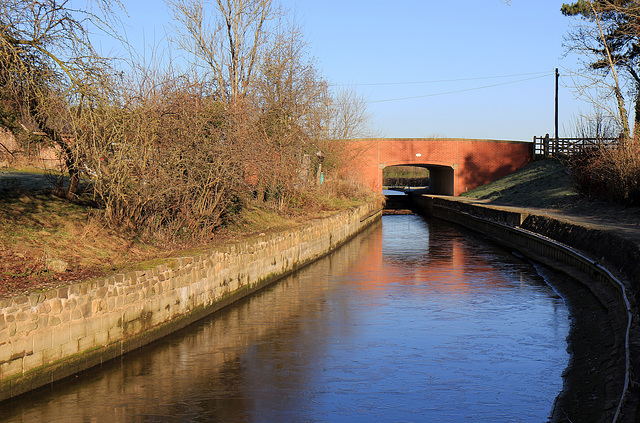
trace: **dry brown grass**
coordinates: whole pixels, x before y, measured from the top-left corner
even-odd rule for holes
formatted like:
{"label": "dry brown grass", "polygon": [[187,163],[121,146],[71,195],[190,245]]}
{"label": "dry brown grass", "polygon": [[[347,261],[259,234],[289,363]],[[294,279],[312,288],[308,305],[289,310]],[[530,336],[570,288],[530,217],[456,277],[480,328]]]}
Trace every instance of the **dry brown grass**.
{"label": "dry brown grass", "polygon": [[143,244],[125,233],[118,233],[102,224],[97,212],[92,208],[82,204],[71,203],[50,194],[43,193],[23,194],[13,196],[5,196],[0,202],[0,253],[0,296],[40,287],[54,286],[58,284],[87,279],[109,273],[130,263],[163,254],[168,250],[149,244]]}
{"label": "dry brown grass", "polygon": [[23,174],[27,183],[5,185],[0,192],[0,289],[0,298],[38,289],[43,289],[108,275],[120,271],[137,268],[141,262],[172,256],[250,235],[295,226],[309,219],[325,216],[330,213],[360,204],[373,198],[371,193],[346,181],[329,181],[320,187],[311,187],[290,198],[286,206],[280,210],[273,204],[265,203],[261,205],[247,204],[229,225],[218,230],[213,237],[205,241],[201,239],[183,240],[178,243],[165,243],[159,238],[154,241],[147,238],[143,240],[135,232],[111,227],[104,223],[103,210],[97,209],[89,196],[84,196],[74,203],[56,196],[37,184],[34,174]]}
{"label": "dry brown grass", "polygon": [[615,148],[602,148],[591,151],[569,160],[569,165],[575,177],[577,189],[582,193],[591,197],[598,198],[625,206],[640,206],[640,152],[630,140]]}

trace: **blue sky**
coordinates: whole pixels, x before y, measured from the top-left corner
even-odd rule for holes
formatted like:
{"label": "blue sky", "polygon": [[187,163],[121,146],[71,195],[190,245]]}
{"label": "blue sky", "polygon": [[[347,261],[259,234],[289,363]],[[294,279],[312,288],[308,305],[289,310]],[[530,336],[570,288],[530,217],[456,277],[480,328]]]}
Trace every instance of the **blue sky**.
{"label": "blue sky", "polygon": [[[559,13],[563,1],[541,0],[512,0],[510,5],[500,0],[459,0],[454,2],[419,0],[282,0],[281,4],[292,12],[303,26],[311,52],[316,58],[324,76],[333,83],[353,88],[367,99],[373,124],[379,135],[389,137],[426,137],[435,136],[489,139],[532,140],[533,135],[554,134],[554,68],[560,68],[560,136],[570,135],[577,115],[591,113],[591,103],[576,98],[571,89],[573,82],[567,71],[579,69],[577,57],[564,57],[563,38],[575,22]],[[124,19],[131,43],[141,46],[143,34],[147,45],[163,40],[169,14],[162,0],[124,0],[129,17]]]}

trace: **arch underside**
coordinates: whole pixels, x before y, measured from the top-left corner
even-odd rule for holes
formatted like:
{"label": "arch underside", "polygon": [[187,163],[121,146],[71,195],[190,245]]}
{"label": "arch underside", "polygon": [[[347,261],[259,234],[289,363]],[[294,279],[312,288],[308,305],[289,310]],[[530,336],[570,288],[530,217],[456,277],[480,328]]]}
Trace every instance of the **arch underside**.
{"label": "arch underside", "polygon": [[385,163],[385,166],[380,170],[381,174],[385,168],[395,166],[409,166],[427,168],[429,171],[429,184],[428,193],[436,195],[454,195],[454,168],[449,165],[430,163],[419,163],[402,161],[397,163],[393,162]]}

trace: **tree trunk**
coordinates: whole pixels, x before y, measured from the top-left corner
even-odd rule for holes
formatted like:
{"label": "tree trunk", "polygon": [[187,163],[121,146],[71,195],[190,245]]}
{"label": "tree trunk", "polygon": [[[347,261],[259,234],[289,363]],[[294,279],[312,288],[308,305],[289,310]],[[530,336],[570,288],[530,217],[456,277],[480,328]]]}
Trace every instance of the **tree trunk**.
{"label": "tree trunk", "polygon": [[636,144],[636,140],[638,140],[640,135],[640,83],[636,83],[637,91],[636,89],[635,110],[633,135],[631,142],[633,146]]}
{"label": "tree trunk", "polygon": [[602,27],[599,13],[597,12],[592,0],[589,0],[589,4],[593,13],[599,32],[606,56],[608,66],[615,82],[614,91],[618,105],[619,116],[621,124],[623,128],[623,135],[625,139],[629,139],[631,135],[623,97],[620,87],[618,76],[606,36]]}

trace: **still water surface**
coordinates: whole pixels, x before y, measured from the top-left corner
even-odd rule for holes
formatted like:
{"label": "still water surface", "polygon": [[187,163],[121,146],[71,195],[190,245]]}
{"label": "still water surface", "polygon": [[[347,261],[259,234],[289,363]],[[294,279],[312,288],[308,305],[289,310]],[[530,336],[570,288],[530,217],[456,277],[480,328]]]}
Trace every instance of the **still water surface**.
{"label": "still water surface", "polygon": [[416,421],[421,422],[545,422],[562,387],[561,373],[569,361],[566,340],[570,324],[567,306],[530,264],[444,223],[428,221],[416,216],[385,216],[381,222],[336,252],[250,298],[161,341],[67,381],[3,405],[0,416],[11,422],[169,421],[326,422]]}

